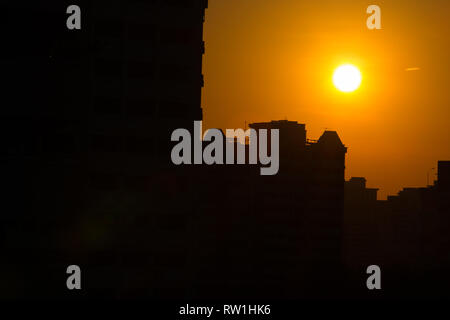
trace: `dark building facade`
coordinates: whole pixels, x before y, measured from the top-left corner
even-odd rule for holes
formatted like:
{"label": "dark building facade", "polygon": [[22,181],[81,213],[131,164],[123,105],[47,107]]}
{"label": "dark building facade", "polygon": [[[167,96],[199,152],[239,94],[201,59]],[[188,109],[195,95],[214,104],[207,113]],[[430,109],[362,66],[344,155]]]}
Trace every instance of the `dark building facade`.
{"label": "dark building facade", "polygon": [[[7,190],[1,217],[2,245],[8,258],[2,267],[10,276],[10,291],[11,295],[50,296],[64,294],[65,268],[70,264],[79,264],[89,269],[84,294],[107,296],[159,295],[158,286],[167,291],[178,281],[170,267],[180,263],[173,258],[184,250],[180,239],[184,238],[187,218],[180,202],[177,206],[173,200],[186,179],[170,166],[170,135],[175,128],[191,128],[193,120],[202,120],[201,95],[202,85],[203,25],[207,0],[165,1],[76,1],[81,10],[81,30],[70,30],[66,27],[67,9],[73,2],[48,0],[32,3],[5,1],[0,5],[4,17],[1,30],[3,42],[0,58],[6,85],[2,90],[3,106],[1,113],[2,143],[2,173]],[[36,268],[42,277],[27,275],[27,268]],[[168,241],[162,246],[156,246],[165,236]],[[155,270],[148,275],[142,272],[145,268]],[[118,274],[118,283],[109,283]]]}
{"label": "dark building facade", "polygon": [[[342,143],[336,132],[327,131],[316,141],[307,140],[305,125],[292,121],[282,120],[248,125],[254,130],[264,129],[269,130],[279,129],[280,165],[278,174],[270,176],[260,175],[260,165],[223,165],[199,166],[195,179],[199,196],[191,218],[191,269],[189,273],[192,280],[191,296],[205,298],[305,298],[338,296],[344,281],[341,273],[344,269],[342,253],[345,156],[347,149]],[[237,151],[239,142],[228,141],[224,136],[224,145],[231,142]],[[248,161],[249,144],[245,148]],[[224,146],[224,158],[227,150]]]}
{"label": "dark building facade", "polygon": [[287,296],[319,296],[326,295],[322,290],[325,286],[331,290],[326,293],[331,294],[336,279],[331,269],[342,269],[342,235],[344,200],[344,186],[345,156],[347,149],[334,131],[325,131],[317,141],[307,140],[305,125],[292,121],[282,120],[265,123],[250,124],[250,128],[256,129],[279,130],[280,140],[280,164],[279,173],[274,176],[260,176],[255,178],[253,211],[256,216],[261,216],[259,227],[261,243],[266,244],[273,254],[265,251],[266,265],[270,267],[272,275],[279,282],[274,281],[274,286],[284,288]]}
{"label": "dark building facade", "polygon": [[[404,188],[396,195],[388,196],[387,200],[376,200],[376,189],[366,189],[364,178],[354,178],[346,182],[345,195],[345,255],[348,267],[352,270],[363,270],[368,266],[374,264],[380,266],[383,271],[383,281],[391,285],[384,289],[384,296],[390,298],[402,297],[407,298],[425,298],[447,297],[450,284],[448,273],[450,262],[447,252],[450,244],[449,232],[450,228],[449,217],[450,210],[448,188],[446,187],[448,179],[448,161],[438,161],[438,178],[433,185],[425,187],[410,187]],[[358,288],[353,288],[351,292],[358,293]],[[365,296],[365,292],[360,291],[361,296]]]}
{"label": "dark building facade", "polygon": [[374,188],[367,188],[365,177],[353,177],[345,183],[345,199],[344,222],[344,253],[345,265],[356,274],[370,265],[380,262],[382,255],[379,249],[383,240],[380,227],[383,225],[383,218],[379,213],[379,204],[377,200],[377,195],[378,189]]}

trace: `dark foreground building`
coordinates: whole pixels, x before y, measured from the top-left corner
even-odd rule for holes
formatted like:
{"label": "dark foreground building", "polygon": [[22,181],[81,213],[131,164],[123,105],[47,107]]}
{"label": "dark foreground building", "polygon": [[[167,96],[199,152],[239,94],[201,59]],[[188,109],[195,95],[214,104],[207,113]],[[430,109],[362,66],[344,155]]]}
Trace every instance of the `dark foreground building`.
{"label": "dark foreground building", "polygon": [[2,183],[6,188],[1,213],[1,241],[4,257],[0,267],[9,280],[2,283],[1,295],[38,297],[59,296],[69,291],[65,288],[66,269],[69,264],[79,264],[84,272],[84,290],[78,295],[107,296],[159,295],[158,286],[170,290],[171,284],[181,282],[170,267],[179,263],[176,258],[183,249],[186,218],[178,181],[187,181],[170,168],[170,135],[174,128],[191,128],[193,120],[202,120],[202,109],[200,103],[202,85],[203,25],[207,0],[164,1],[76,1],[81,10],[81,30],[68,30],[66,10],[73,2],[45,0],[37,2],[3,1],[0,6],[3,15],[1,27],[2,49],[0,55],[2,70],[1,147]]}

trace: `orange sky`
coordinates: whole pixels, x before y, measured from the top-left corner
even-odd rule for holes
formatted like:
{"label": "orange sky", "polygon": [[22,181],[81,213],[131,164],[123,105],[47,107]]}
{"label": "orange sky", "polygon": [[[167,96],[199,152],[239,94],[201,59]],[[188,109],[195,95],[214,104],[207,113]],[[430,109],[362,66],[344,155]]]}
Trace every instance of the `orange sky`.
{"label": "orange sky", "polygon": [[[436,166],[437,160],[450,160],[450,60],[450,1],[404,1],[400,0],[380,1],[352,1],[248,0],[210,0],[207,11],[204,38],[207,47],[204,62],[205,87],[203,91],[204,127],[233,128],[244,127],[244,121],[251,122],[287,119],[306,123],[309,138],[317,139],[325,128],[337,131],[348,148],[346,176],[365,176],[368,180],[368,187],[380,187],[380,198],[397,192],[404,186],[426,186],[428,169]],[[334,88],[331,79],[333,70],[341,63],[352,63],[360,68],[363,78],[361,88],[350,94],[341,93]],[[366,26],[366,8],[372,4],[380,5],[382,17],[382,30],[368,30]],[[421,70],[409,71],[404,70],[415,67]]]}

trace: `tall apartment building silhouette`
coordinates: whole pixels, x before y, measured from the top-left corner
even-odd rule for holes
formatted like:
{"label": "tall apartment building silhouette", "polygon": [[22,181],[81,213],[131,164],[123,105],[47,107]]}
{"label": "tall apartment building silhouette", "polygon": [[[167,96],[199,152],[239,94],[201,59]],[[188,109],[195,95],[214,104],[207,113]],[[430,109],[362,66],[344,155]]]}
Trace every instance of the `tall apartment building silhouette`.
{"label": "tall apartment building silhouette", "polygon": [[285,230],[292,229],[285,239],[286,244],[280,247],[291,251],[290,257],[285,260],[284,266],[289,265],[289,261],[296,261],[297,271],[291,270],[290,277],[294,284],[297,280],[299,284],[297,293],[293,287],[291,294],[308,295],[319,294],[313,291],[325,283],[334,281],[332,276],[326,276],[324,270],[334,265],[337,269],[341,266],[341,254],[344,199],[344,180],[346,148],[335,131],[325,131],[317,141],[307,139],[305,125],[290,121],[274,121],[266,123],[250,124],[251,128],[279,129],[280,135],[280,173],[271,180],[269,176],[266,183],[262,182],[256,189],[264,192],[256,198],[262,199],[263,204],[257,206],[264,216],[272,216],[277,220],[281,219],[281,223],[270,223],[263,227],[279,237]]}
{"label": "tall apartment building silhouette", "polygon": [[450,189],[450,161],[438,161],[438,186],[440,190],[445,191],[449,191]]}
{"label": "tall apartment building silhouette", "polygon": [[193,290],[201,297],[282,298],[316,297],[333,296],[333,289],[339,290],[342,279],[339,275],[342,267],[342,232],[343,226],[345,157],[347,150],[335,131],[325,131],[317,141],[307,140],[305,125],[292,121],[282,120],[260,123],[253,123],[248,126],[253,129],[279,130],[280,165],[278,174],[271,176],[261,176],[259,166],[212,166],[206,173],[198,176],[199,193],[203,196],[193,224],[196,232],[190,237],[198,245],[193,255],[198,264]]}
{"label": "tall apartment building silhouette", "polygon": [[[143,249],[136,244],[142,234],[150,234],[149,228],[134,228],[140,225],[155,225],[148,222],[166,208],[154,202],[157,188],[170,190],[171,175],[160,174],[170,169],[170,136],[174,128],[191,128],[193,120],[202,120],[201,95],[202,85],[203,25],[207,0],[97,1],[76,1],[81,10],[81,30],[69,30],[66,26],[67,8],[73,2],[48,0],[30,3],[4,1],[0,6],[4,16],[1,29],[3,42],[0,58],[5,85],[2,91],[3,106],[1,110],[3,178],[8,190],[2,211],[3,241],[11,261],[33,261],[32,265],[43,272],[42,280],[22,278],[22,272],[17,271],[11,278],[12,287],[28,284],[36,289],[27,293],[46,296],[36,288],[46,287],[50,296],[54,288],[59,288],[62,278],[55,278],[67,261],[93,261],[93,275],[110,274],[110,269],[101,269],[100,264],[121,267],[111,252]],[[93,277],[94,287],[107,288],[110,284],[101,282],[101,277]],[[153,215],[145,218],[140,212],[155,209]],[[125,253],[118,260],[128,260]],[[101,253],[90,256],[93,251]]]}

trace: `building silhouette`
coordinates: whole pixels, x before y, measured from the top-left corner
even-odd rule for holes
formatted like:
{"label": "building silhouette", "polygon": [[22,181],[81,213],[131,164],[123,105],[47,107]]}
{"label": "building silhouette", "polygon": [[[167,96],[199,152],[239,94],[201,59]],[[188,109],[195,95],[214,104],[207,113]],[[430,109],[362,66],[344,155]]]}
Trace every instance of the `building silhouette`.
{"label": "building silhouette", "polygon": [[307,141],[305,126],[294,121],[281,120],[248,125],[253,129],[279,130],[280,140],[280,167],[277,175],[261,176],[258,165],[215,166],[204,168],[196,178],[202,195],[201,207],[196,210],[195,231],[191,238],[197,243],[195,260],[199,266],[193,284],[194,297],[276,298],[331,297],[341,278],[337,275],[342,269],[342,238],[344,199],[344,177],[346,149],[335,131],[325,131],[318,141]]}
{"label": "building silhouette", "polygon": [[[438,161],[438,178],[433,185],[425,187],[404,188],[396,195],[388,196],[387,200],[376,200],[376,189],[366,189],[364,178],[353,178],[346,182],[345,233],[345,254],[346,264],[352,275],[356,275],[358,271],[362,271],[368,266],[374,264],[378,265],[382,268],[384,280],[390,287],[385,288],[383,296],[387,298],[442,298],[448,296],[447,292],[450,282],[447,272],[450,266],[450,262],[446,252],[450,242],[449,232],[450,226],[449,219],[450,207],[448,201],[448,190],[447,186],[449,161]],[[348,292],[352,296],[367,297],[367,292],[350,287]]]}
{"label": "building silhouette", "polygon": [[378,188],[366,188],[366,179],[363,177],[353,177],[345,183],[345,195],[344,240],[344,257],[346,266],[354,272],[362,270],[380,259],[377,249],[381,240],[379,232],[379,225],[381,217],[378,213],[378,207],[377,196]]}
{"label": "building silhouette", "polygon": [[[73,3],[65,1],[44,1],[24,4],[8,1],[0,4],[5,17],[2,21],[3,42],[0,59],[6,84],[4,88],[2,115],[2,171],[8,191],[2,216],[2,239],[7,261],[16,261],[9,269],[11,286],[7,292],[26,292],[29,296],[52,297],[67,294],[61,283],[67,266],[76,262],[88,269],[84,296],[109,296],[158,295],[157,289],[149,289],[153,280],[168,279],[162,287],[170,288],[174,272],[165,266],[163,256],[172,250],[174,256],[184,249],[180,244],[187,219],[181,205],[171,207],[173,193],[185,179],[173,169],[170,159],[170,135],[175,128],[191,128],[193,120],[202,120],[201,95],[202,85],[203,25],[207,0],[167,1],[115,1],[78,1],[81,11],[81,30],[68,30],[66,8]],[[163,234],[172,236],[173,242],[160,246]],[[36,277],[24,271],[31,267],[42,276]],[[148,275],[141,271],[150,266],[156,265]],[[168,225],[165,220],[178,221]],[[118,275],[116,283],[109,282]],[[21,286],[30,290],[20,290]]]}

